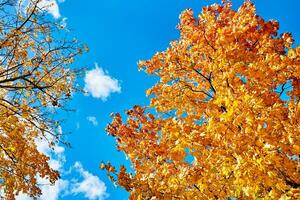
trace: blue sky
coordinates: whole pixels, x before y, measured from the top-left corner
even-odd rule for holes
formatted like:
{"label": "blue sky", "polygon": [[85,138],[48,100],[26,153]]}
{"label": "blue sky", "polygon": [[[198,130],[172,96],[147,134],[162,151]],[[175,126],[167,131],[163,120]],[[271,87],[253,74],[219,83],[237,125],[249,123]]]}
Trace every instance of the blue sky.
{"label": "blue sky", "polygon": [[[165,50],[170,41],[178,38],[179,33],[175,28],[179,21],[178,16],[185,8],[193,8],[196,14],[200,12],[202,6],[222,1],[204,0],[107,0],[88,0],[82,1],[70,0],[56,2],[57,8],[51,10],[56,20],[66,22],[71,35],[75,36],[80,41],[88,45],[90,52],[75,60],[74,67],[88,67],[89,78],[81,77],[77,80],[79,84],[89,90],[90,95],[75,94],[73,100],[69,103],[69,107],[76,109],[76,112],[65,113],[57,117],[66,118],[61,126],[64,133],[72,132],[66,138],[72,144],[72,148],[65,148],[64,151],[59,151],[58,156],[52,154],[54,158],[60,160],[62,175],[60,190],[55,191],[58,196],[52,199],[99,199],[103,197],[107,199],[128,199],[128,194],[123,189],[114,187],[104,172],[99,169],[100,161],[109,161],[117,166],[123,163],[129,167],[130,164],[123,154],[116,151],[114,139],[108,136],[104,130],[105,126],[110,122],[110,112],[123,112],[136,104],[147,105],[149,100],[145,96],[145,90],[155,84],[155,79],[137,70],[137,61],[150,58],[155,52]],[[267,19],[274,19],[280,21],[280,32],[288,31],[292,33],[297,44],[299,45],[300,37],[300,0],[256,0],[257,13]],[[89,183],[91,187],[100,186],[104,191],[86,191],[82,183]],[[241,4],[242,0],[233,0],[235,9]],[[98,82],[90,82],[90,80],[100,78]],[[89,88],[84,84],[90,83]]]}

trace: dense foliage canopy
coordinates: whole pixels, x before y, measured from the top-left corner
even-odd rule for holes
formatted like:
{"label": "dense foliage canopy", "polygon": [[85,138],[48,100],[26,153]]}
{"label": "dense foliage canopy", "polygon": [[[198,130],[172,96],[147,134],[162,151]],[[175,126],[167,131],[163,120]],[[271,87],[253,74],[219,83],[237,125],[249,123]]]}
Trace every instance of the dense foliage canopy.
{"label": "dense foliage canopy", "polygon": [[159,76],[159,81],[146,92],[151,99],[150,106],[145,108],[137,106],[127,112],[127,122],[123,121],[120,114],[115,114],[112,121],[107,127],[107,132],[116,138],[118,150],[123,151],[131,161],[134,172],[129,174],[123,165],[118,172],[110,163],[101,163],[101,169],[107,169],[110,179],[130,192],[130,199],[224,199],[228,197],[258,199],[300,199],[300,189],[300,129],[299,125],[300,115],[300,47],[292,47],[294,41],[290,33],[278,34],[279,24],[276,20],[266,21],[256,14],[255,6],[250,1],[246,1],[237,11],[233,10],[229,2],[204,7],[197,19],[189,8],[180,15],[179,33],[180,39],[172,42],[165,51],[155,54],[152,59],[138,63],[140,68],[149,74]]}
{"label": "dense foliage canopy", "polygon": [[71,97],[71,93],[74,91],[73,82],[76,72],[67,67],[73,60],[74,56],[78,55],[82,51],[76,41],[71,41],[64,39],[61,25],[54,22],[45,13],[46,8],[42,7],[39,0],[27,1],[28,5],[24,6],[22,1],[0,0],[0,7],[0,123],[0,194],[5,196],[6,199],[14,199],[17,194],[21,192],[27,194],[32,197],[38,197],[41,193],[38,181],[39,177],[48,179],[53,184],[59,177],[59,173],[50,167],[48,162],[49,158],[42,152],[38,151],[36,143],[39,140],[46,140],[50,147],[54,147],[58,142],[62,141],[61,133],[57,131],[59,123],[52,117],[58,108],[63,108],[63,102]]}

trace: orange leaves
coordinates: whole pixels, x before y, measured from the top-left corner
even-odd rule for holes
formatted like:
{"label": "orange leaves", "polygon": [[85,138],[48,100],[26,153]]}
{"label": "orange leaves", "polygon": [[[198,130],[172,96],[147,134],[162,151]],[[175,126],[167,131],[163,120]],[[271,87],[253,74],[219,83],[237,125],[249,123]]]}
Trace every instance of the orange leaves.
{"label": "orange leaves", "polygon": [[186,156],[185,148],[180,145],[181,144],[176,144],[176,145],[170,152],[170,159],[174,161],[180,160],[179,161],[185,160],[184,159]]}
{"label": "orange leaves", "polygon": [[[75,90],[73,83],[76,71],[69,69],[67,65],[71,63],[74,56],[79,55],[77,42],[53,37],[62,35],[57,28],[56,23],[47,19],[40,15],[41,14],[36,8],[36,4],[40,1],[32,1],[27,9],[33,14],[27,14],[22,11],[18,10],[18,6],[13,9],[8,1],[1,3],[0,15],[2,18],[0,30],[6,30],[0,32],[0,51],[1,56],[0,75],[0,174],[0,183],[1,197],[8,199],[14,199],[17,194],[21,192],[35,198],[41,195],[40,184],[37,180],[38,176],[46,179],[53,183],[59,178],[59,173],[51,168],[48,163],[49,158],[45,155],[37,150],[36,140],[44,140],[52,149],[59,141],[67,144],[61,137],[61,133],[57,133],[58,121],[51,118],[56,110],[52,107],[63,107],[63,102],[71,97],[71,93]],[[47,138],[51,134],[51,139]]]}
{"label": "orange leaves", "polygon": [[182,22],[178,25],[178,29],[182,31],[183,32],[187,33],[191,33],[193,29],[192,29],[195,25],[196,27],[196,20],[193,15],[193,11],[190,9],[188,9],[181,13],[181,14],[179,18],[180,18],[180,22]]}
{"label": "orange leaves", "polygon": [[[265,21],[257,15],[254,4],[247,0],[237,11],[231,9],[230,1],[221,5],[214,4],[203,9],[198,19],[194,17],[192,10],[188,9],[181,14],[178,28],[181,34],[179,39],[170,43],[170,47],[163,52],[155,54],[153,58],[139,63],[140,68],[147,73],[160,77],[160,81],[147,91],[147,95],[152,100],[148,109],[137,106],[128,112],[128,121],[123,123],[118,113],[107,127],[108,132],[117,139],[118,148],[126,154],[132,163],[134,173],[129,178],[122,174],[117,182],[129,191],[132,199],[145,199],[149,198],[166,199],[208,199],[233,197],[237,198],[270,199],[296,198],[296,191],[300,184],[299,164],[300,138],[299,120],[300,116],[299,89],[300,72],[299,47],[291,48],[293,41],[290,32],[277,36],[279,25],[278,21]],[[290,98],[282,97],[286,93]]]}
{"label": "orange leaves", "polygon": [[281,36],[281,37],[283,40],[286,47],[290,47],[294,42],[293,38],[292,37],[291,33],[283,33]]}
{"label": "orange leaves", "polygon": [[109,162],[106,164],[102,162],[100,166],[100,169],[103,169],[101,170],[106,169],[109,173],[113,173],[117,171],[115,169]]}
{"label": "orange leaves", "polygon": [[[42,154],[36,149],[35,141],[35,130],[29,125],[25,125],[19,118],[10,117],[10,120],[5,121],[1,119],[2,123],[0,127],[2,132],[0,139],[0,150],[3,156],[0,159],[1,164],[3,171],[1,171],[1,177],[4,181],[1,187],[6,189],[6,191],[11,191],[13,193],[11,195],[21,191],[24,193],[29,193],[34,196],[40,195],[40,190],[37,186],[36,175],[39,175],[40,177],[47,178],[50,182],[54,183],[59,177],[58,172],[50,168],[47,163],[49,158]],[[7,199],[10,194],[7,192]],[[6,173],[10,171],[10,173]]]}

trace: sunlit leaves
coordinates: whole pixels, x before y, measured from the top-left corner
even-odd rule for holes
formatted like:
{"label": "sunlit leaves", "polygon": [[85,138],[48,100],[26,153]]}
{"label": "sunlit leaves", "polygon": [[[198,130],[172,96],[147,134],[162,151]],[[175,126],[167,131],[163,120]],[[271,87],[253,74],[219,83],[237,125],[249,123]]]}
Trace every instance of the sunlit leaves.
{"label": "sunlit leaves", "polygon": [[[38,177],[48,179],[50,183],[54,183],[59,177],[58,172],[51,168],[48,163],[49,157],[38,151],[36,143],[37,140],[46,140],[52,149],[59,142],[64,142],[61,133],[57,131],[59,121],[52,120],[57,108],[64,108],[63,104],[66,100],[71,98],[71,94],[77,89],[73,86],[76,72],[67,66],[72,62],[74,57],[83,52],[77,50],[83,48],[77,43],[63,38],[62,32],[60,32],[55,22],[49,21],[37,7],[39,0],[30,1],[27,12],[11,6],[9,1],[2,1],[0,5],[0,14],[1,18],[0,27],[0,142],[0,181],[1,198],[10,199],[14,199],[17,194],[24,193],[32,197],[38,197],[41,193]],[[62,37],[56,38],[59,33]]]}
{"label": "sunlit leaves", "polygon": [[115,182],[129,191],[131,199],[223,199],[227,198],[272,199],[299,199],[300,176],[299,172],[300,130],[299,126],[300,112],[300,97],[299,93],[300,77],[300,47],[292,48],[293,40],[291,33],[284,33],[278,36],[279,22],[272,20],[268,22],[256,14],[255,6],[248,0],[236,11],[232,9],[230,1],[224,1],[223,5],[214,4],[204,8],[197,19],[189,8],[180,15],[180,39],[172,42],[167,50],[155,54],[152,59],[139,62],[140,69],[151,75],[158,76],[159,81],[145,93],[151,100],[149,108],[135,107],[127,112],[128,120],[123,122],[120,114],[115,115],[112,122],[107,126],[107,132],[116,138],[118,150],[123,151],[131,161],[134,172],[130,175],[122,167],[119,174],[104,167]]}

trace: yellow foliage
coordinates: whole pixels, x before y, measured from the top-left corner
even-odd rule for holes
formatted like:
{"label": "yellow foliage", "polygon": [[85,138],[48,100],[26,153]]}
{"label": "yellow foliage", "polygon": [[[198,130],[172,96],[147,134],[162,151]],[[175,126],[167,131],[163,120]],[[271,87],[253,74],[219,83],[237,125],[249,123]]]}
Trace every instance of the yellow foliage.
{"label": "yellow foliage", "polygon": [[[117,149],[129,156],[134,172],[132,175],[122,171],[123,175],[116,182],[130,192],[130,199],[224,199],[229,196],[238,199],[299,199],[300,175],[299,171],[300,137],[299,119],[300,118],[300,47],[292,48],[293,41],[290,32],[277,36],[279,23],[275,21],[266,21],[256,14],[255,7],[250,1],[246,1],[237,11],[233,10],[229,1],[222,5],[215,4],[204,8],[198,18],[194,17],[192,10],[188,9],[181,14],[179,27],[180,39],[171,43],[169,48],[154,55],[152,59],[139,62],[140,68],[149,74],[160,77],[160,81],[147,91],[147,96],[151,97],[150,109],[136,106],[128,112],[128,122],[122,122],[120,114],[116,114],[106,130],[111,135],[117,139]],[[293,89],[287,94],[291,99],[282,99],[282,95],[291,85]]]}
{"label": "yellow foliage", "polygon": [[53,38],[54,35],[61,35],[57,31],[57,24],[43,17],[37,5],[38,1],[29,1],[28,12],[17,10],[20,6],[12,7],[12,1],[1,1],[0,10],[1,21],[0,26],[0,35],[0,52],[1,56],[0,63],[0,192],[0,196],[9,200],[15,199],[15,196],[20,193],[24,193],[33,198],[36,198],[41,195],[40,183],[38,181],[38,177],[48,179],[50,183],[54,183],[59,177],[58,172],[50,167],[48,162],[49,158],[45,154],[38,151],[36,143],[37,140],[45,140],[51,148],[59,142],[64,142],[64,140],[56,130],[58,126],[58,122],[51,118],[49,113],[63,106],[64,101],[70,98],[71,94],[74,90],[73,82],[76,73],[69,68],[67,64],[72,63],[72,58],[78,54],[79,43],[68,41],[66,37],[63,41],[59,38]]}

